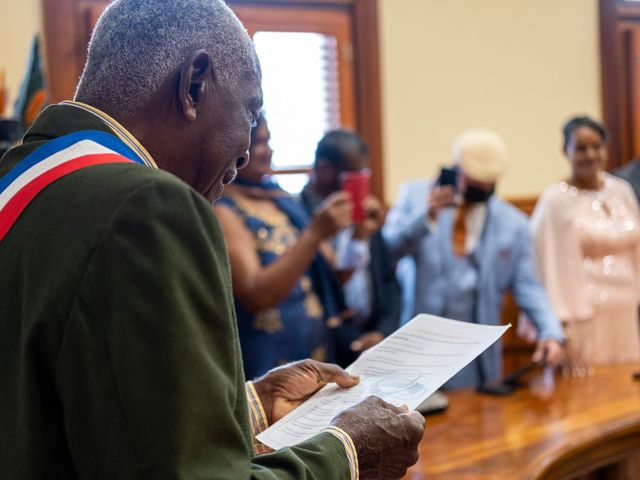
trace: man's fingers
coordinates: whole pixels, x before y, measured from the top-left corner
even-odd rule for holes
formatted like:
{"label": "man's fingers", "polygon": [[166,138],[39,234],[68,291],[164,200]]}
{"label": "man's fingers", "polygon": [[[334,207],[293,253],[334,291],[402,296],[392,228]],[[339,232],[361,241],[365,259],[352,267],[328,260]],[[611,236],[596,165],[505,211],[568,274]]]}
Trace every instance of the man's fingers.
{"label": "man's fingers", "polygon": [[424,429],[424,428],[426,424],[426,419],[420,412],[413,410],[405,414],[410,418]]}
{"label": "man's fingers", "polygon": [[382,204],[376,197],[372,196],[368,196],[362,201],[362,206],[365,211],[373,214],[382,212],[383,208]]}
{"label": "man's fingers", "polygon": [[336,316],[333,316],[328,319],[326,323],[328,328],[333,329],[340,327],[342,325],[343,321],[342,319]]}
{"label": "man's fingers", "polygon": [[351,201],[351,196],[350,192],[342,191],[337,191],[330,194],[325,201],[325,202],[329,203],[333,203],[346,202]]}
{"label": "man's fingers", "polygon": [[363,209],[368,210],[376,208],[377,203],[375,197],[369,195],[362,200],[362,205]]}
{"label": "man's fingers", "polygon": [[539,345],[536,349],[532,357],[533,362],[538,362],[542,360],[544,351],[544,347],[543,345]]}
{"label": "man's fingers", "polygon": [[383,399],[377,396],[373,395],[368,397],[365,401],[373,402],[377,404],[381,407],[385,408],[398,415],[405,414],[410,411],[407,405],[396,406],[383,400]]}
{"label": "man's fingers", "polygon": [[561,363],[562,359],[562,350],[559,348],[551,348],[548,350],[547,357],[547,364],[553,367],[557,366]]}
{"label": "man's fingers", "polygon": [[563,348],[558,342],[552,341],[546,341],[539,344],[534,353],[532,360],[536,362],[545,361],[546,364],[554,367],[559,365],[561,363],[563,356]]}
{"label": "man's fingers", "polygon": [[426,424],[426,420],[422,414],[414,410],[405,414],[401,414],[401,416],[406,418],[410,422],[411,426],[408,432],[411,437],[411,441],[415,446],[419,443],[423,436]]}
{"label": "man's fingers", "polygon": [[353,387],[359,383],[361,377],[354,375],[352,375],[343,370],[340,372],[336,373],[330,381],[337,383],[340,387],[345,388]]}
{"label": "man's fingers", "polygon": [[319,383],[324,383],[324,384],[333,382],[337,383],[340,387],[346,388],[354,386],[359,383],[359,377],[350,374],[337,365],[319,362],[314,362],[314,366],[318,376]]}
{"label": "man's fingers", "polygon": [[384,338],[384,334],[380,332],[376,331],[372,331],[364,334],[350,344],[351,351],[360,352],[366,350],[376,345],[381,342]]}

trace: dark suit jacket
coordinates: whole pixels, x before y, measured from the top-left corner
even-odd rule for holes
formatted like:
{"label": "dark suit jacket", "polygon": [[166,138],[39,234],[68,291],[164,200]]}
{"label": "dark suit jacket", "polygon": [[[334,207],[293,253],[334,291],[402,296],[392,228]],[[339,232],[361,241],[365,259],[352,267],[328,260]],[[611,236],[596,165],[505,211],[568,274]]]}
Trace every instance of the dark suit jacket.
{"label": "dark suit jacket", "polygon": [[[304,443],[268,456],[253,456],[243,372],[233,306],[230,273],[222,234],[209,202],[173,175],[132,163],[99,165],[74,172],[51,184],[34,199],[0,244],[0,479],[197,479],[349,479],[349,467],[341,442],[325,432]],[[54,138],[79,130],[112,131],[98,118],[76,107],[56,105],[44,111],[26,135],[23,145],[8,152],[0,162],[0,179],[27,154]]]}
{"label": "dark suit jacket", "polygon": [[[369,271],[372,287],[372,314],[361,326],[354,326],[347,323],[335,334],[338,351],[339,361],[342,365],[350,363],[355,359],[356,355],[350,353],[349,344],[363,333],[373,331],[381,331],[385,336],[392,333],[398,328],[402,304],[401,290],[395,274],[395,270],[391,255],[381,232],[377,232],[370,238],[370,259]],[[322,200],[307,186],[300,195],[300,200],[307,210],[311,214]]]}
{"label": "dark suit jacket", "polygon": [[631,185],[639,202],[640,202],[640,159],[635,159],[623,167],[613,172],[615,175],[628,181]]}

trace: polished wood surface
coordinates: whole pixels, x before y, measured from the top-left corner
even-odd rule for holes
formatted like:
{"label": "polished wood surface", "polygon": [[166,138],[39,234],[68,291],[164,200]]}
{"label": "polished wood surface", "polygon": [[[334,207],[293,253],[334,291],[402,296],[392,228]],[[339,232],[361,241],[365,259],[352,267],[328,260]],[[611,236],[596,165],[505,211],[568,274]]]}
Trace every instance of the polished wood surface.
{"label": "polished wood surface", "polygon": [[[640,364],[595,369],[594,375],[586,379],[554,378],[549,375],[538,374],[511,396],[501,397],[488,396],[465,390],[448,394],[450,403],[448,411],[427,418],[427,427],[420,448],[420,459],[407,475],[405,480],[497,480],[523,479],[532,480],[556,480],[569,479],[608,464],[640,454],[640,382],[632,379],[633,372],[640,371]],[[549,380],[556,385],[551,389]]]}

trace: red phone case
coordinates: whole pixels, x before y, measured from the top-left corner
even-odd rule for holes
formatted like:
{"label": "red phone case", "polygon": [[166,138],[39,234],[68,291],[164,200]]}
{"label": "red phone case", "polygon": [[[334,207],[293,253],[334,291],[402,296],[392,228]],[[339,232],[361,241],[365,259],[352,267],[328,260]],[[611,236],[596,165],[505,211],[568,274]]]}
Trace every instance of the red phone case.
{"label": "red phone case", "polygon": [[362,205],[363,201],[369,194],[369,184],[370,172],[367,170],[359,170],[361,171],[349,172],[345,172],[341,174],[342,182],[342,187],[343,191],[350,192],[354,206],[353,211],[352,218],[354,222],[362,222],[365,218],[364,211]]}

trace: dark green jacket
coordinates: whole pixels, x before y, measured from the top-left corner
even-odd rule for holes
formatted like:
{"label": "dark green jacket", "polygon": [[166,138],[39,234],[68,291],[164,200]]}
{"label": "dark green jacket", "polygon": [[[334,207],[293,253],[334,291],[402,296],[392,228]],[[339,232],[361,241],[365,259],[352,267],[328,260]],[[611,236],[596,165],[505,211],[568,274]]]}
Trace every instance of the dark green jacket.
{"label": "dark green jacket", "polygon": [[[269,455],[253,456],[228,263],[221,231],[207,201],[171,174],[134,164],[112,164],[87,168],[57,180],[34,199],[0,244],[0,479],[243,479],[348,479],[349,466],[341,442],[326,432],[299,446]],[[52,138],[83,129],[110,131],[100,119],[75,107],[58,105],[47,108],[28,132],[22,145],[7,153],[0,163],[0,177],[29,153]]]}

